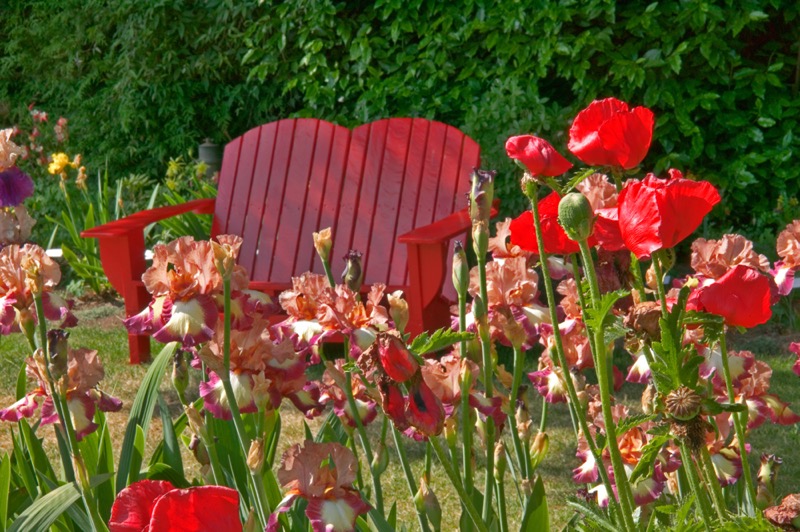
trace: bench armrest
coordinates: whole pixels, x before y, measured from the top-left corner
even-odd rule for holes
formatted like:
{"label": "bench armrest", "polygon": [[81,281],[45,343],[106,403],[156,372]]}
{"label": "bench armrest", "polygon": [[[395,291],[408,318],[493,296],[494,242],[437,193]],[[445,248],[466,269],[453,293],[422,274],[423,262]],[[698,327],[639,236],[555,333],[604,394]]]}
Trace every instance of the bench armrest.
{"label": "bench armrest", "polygon": [[172,206],[166,206],[137,212],[123,218],[81,232],[82,238],[99,238],[119,235],[142,229],[148,225],[170,217],[190,212],[198,214],[213,214],[215,198],[203,198]]}
{"label": "bench armrest", "polygon": [[[428,225],[414,229],[398,237],[398,242],[408,244],[434,244],[448,241],[452,238],[462,234],[468,230],[472,224],[469,214],[469,209],[463,209],[436,221]],[[500,201],[496,199],[493,203],[491,211],[491,217],[497,216]]]}

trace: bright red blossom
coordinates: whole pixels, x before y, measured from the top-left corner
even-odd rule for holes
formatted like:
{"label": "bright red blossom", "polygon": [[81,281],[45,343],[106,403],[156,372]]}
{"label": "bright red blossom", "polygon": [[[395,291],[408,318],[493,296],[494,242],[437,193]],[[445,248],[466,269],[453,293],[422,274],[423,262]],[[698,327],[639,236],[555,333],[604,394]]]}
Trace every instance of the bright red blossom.
{"label": "bright red blossom", "polygon": [[687,308],[701,310],[724,317],[726,325],[749,328],[765,323],[771,316],[771,283],[767,276],[763,275],[756,270],[743,265],[737,265],[713,283],[698,289],[691,295]]}
{"label": "bright red blossom", "polygon": [[621,235],[626,247],[639,258],[649,257],[655,251],[671,248],[687,237],[699,226],[703,219],[720,200],[718,191],[709,182],[684,179],[680,171],[669,170],[670,179],[660,179],[649,173],[644,180],[628,182],[619,196],[618,216]]}
{"label": "bright red blossom", "polygon": [[561,175],[572,167],[571,163],[558,153],[552,145],[544,139],[530,135],[511,136],[505,144],[507,155],[523,164],[533,176],[547,176],[552,177]]}
{"label": "bright red blossom", "polygon": [[[558,222],[558,206],[561,198],[554,192],[538,202],[539,214],[541,221],[544,243],[544,251],[549,254],[567,254],[579,252],[578,243],[570,239]],[[518,245],[521,249],[539,254],[539,248],[534,228],[532,211],[526,211],[512,221],[510,226],[511,238],[511,245]]]}
{"label": "bright red blossom", "polygon": [[237,490],[219,486],[203,486],[177,490],[170,482],[164,481],[143,480],[130,485],[119,493],[112,508],[109,524],[109,532],[189,532],[201,530],[243,530],[239,516],[239,496]]}
{"label": "bright red blossom", "polygon": [[626,103],[613,98],[595,101],[577,115],[569,131],[570,138],[568,146],[569,150],[585,163],[594,166],[610,166],[628,169],[636,167],[646,155],[651,143],[654,124],[653,112],[644,107],[637,107],[631,110]]}

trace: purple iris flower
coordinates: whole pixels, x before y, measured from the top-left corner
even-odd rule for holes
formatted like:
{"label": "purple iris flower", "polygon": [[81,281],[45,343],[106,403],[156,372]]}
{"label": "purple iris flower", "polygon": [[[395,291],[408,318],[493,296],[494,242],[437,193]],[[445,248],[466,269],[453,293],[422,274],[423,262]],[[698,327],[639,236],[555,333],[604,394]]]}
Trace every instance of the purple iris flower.
{"label": "purple iris flower", "polygon": [[20,205],[24,200],[32,195],[34,190],[34,184],[30,176],[25,173],[15,166],[11,166],[0,173],[0,207],[8,207]]}

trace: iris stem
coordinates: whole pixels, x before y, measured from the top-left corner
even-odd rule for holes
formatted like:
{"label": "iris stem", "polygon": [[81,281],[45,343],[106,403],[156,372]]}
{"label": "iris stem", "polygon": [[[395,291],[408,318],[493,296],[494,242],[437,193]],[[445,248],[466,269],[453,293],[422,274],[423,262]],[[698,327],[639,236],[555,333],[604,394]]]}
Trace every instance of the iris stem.
{"label": "iris stem", "polygon": [[[522,378],[524,358],[524,353],[520,345],[514,345],[514,371],[511,391],[509,403],[509,421],[514,420],[518,394]],[[517,458],[521,479],[525,479],[529,478],[529,463],[527,463],[525,454],[520,436],[515,423],[511,423],[510,431],[512,436],[512,440]]]}
{"label": "iris stem", "polygon": [[[746,510],[749,515],[754,515],[755,511],[755,491],[747,454],[745,441],[746,435],[746,428],[739,412],[732,412],[731,415],[733,419],[736,435],[737,443],[740,453],[747,498]],[[720,336],[720,346],[722,358],[723,374],[730,404],[736,404],[736,399],[729,364],[729,356],[726,342],[725,331],[723,330]]]}
{"label": "iris stem", "polygon": [[[461,484],[459,476],[455,470],[452,463],[448,459],[445,451],[437,437],[431,437],[429,440],[435,452],[447,475],[460,498],[462,504],[479,532],[488,532],[488,529],[479,512]],[[492,471],[487,471],[487,475],[492,475]]]}
{"label": "iris stem", "polygon": [[[410,494],[413,500],[418,488],[411,469],[407,455],[404,442],[399,432],[392,422],[392,432],[396,449],[409,489]],[[415,504],[415,510],[419,522],[420,528],[423,532],[429,532],[430,530],[425,513],[417,509]]]}
{"label": "iris stem", "polygon": [[705,473],[706,481],[710,488],[713,503],[717,514],[721,522],[726,521],[726,506],[720,484],[712,463],[707,447],[703,445],[700,450],[700,462]]}
{"label": "iris stem", "polygon": [[[495,433],[494,419],[488,415],[485,423],[486,457],[486,472],[482,516],[484,521],[488,522],[492,505],[492,495],[494,491],[494,455]],[[493,383],[494,365],[491,350],[491,343],[486,314],[479,320],[478,327],[482,351],[482,369],[485,393],[487,400],[491,400],[493,396]],[[478,264],[480,295],[485,310],[488,305],[488,299],[487,280],[485,266],[486,261],[484,256],[477,256]]]}

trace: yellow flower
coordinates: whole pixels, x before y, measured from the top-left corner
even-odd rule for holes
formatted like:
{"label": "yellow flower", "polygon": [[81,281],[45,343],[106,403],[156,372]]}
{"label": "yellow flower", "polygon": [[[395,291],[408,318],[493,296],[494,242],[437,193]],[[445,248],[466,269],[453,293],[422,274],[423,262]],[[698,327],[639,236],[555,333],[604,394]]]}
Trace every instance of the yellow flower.
{"label": "yellow flower", "polygon": [[51,155],[52,162],[48,166],[48,172],[53,175],[62,174],[65,172],[65,167],[70,164],[70,159],[66,153],[57,153]]}

